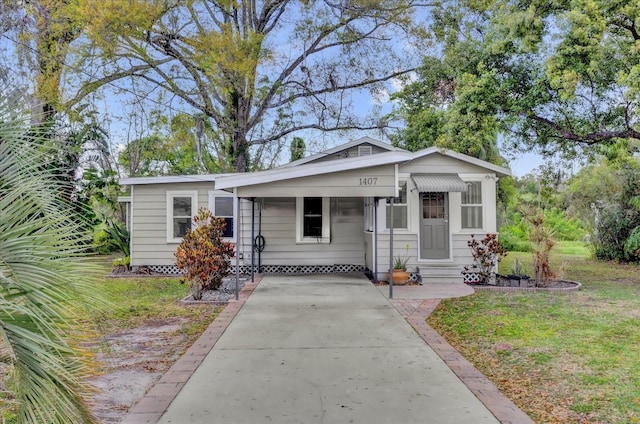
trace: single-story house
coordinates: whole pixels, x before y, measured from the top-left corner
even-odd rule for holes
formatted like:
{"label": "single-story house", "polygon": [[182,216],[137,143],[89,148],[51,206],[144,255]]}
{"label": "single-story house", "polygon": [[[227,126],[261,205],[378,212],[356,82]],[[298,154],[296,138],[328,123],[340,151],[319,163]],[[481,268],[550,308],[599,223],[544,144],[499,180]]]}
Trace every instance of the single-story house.
{"label": "single-story house", "polygon": [[237,245],[240,272],[307,273],[371,271],[382,280],[389,267],[391,256],[408,256],[408,269],[414,279],[419,274],[424,282],[462,282],[462,268],[474,262],[467,244],[472,234],[479,236],[496,232],[496,180],[510,174],[508,169],[452,151],[433,147],[416,152],[411,152],[365,137],[274,169],[250,173],[122,178],[120,184],[130,187],[129,223],[131,236],[131,264],[134,268],[145,266],[156,272],[176,273],[174,253],[198,208],[207,207],[217,216],[225,217],[228,224],[225,236]]}

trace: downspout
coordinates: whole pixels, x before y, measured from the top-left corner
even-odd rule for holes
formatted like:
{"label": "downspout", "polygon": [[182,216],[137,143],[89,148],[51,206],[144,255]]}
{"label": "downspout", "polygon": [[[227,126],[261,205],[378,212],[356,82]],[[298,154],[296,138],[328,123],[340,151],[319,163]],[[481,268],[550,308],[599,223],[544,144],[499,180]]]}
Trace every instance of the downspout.
{"label": "downspout", "polygon": [[[262,225],[262,202],[259,202],[258,207],[259,216],[258,219],[258,234],[260,238],[261,241],[262,239],[262,235],[261,231]],[[261,273],[261,253],[264,245],[262,243],[262,245],[258,247],[258,273]]]}
{"label": "downspout", "polygon": [[394,230],[393,232],[394,226],[394,197],[390,197],[390,225],[389,232],[390,236],[389,238],[390,242],[389,249],[390,250],[389,255],[390,264],[389,267],[389,299],[393,299],[393,240]]}

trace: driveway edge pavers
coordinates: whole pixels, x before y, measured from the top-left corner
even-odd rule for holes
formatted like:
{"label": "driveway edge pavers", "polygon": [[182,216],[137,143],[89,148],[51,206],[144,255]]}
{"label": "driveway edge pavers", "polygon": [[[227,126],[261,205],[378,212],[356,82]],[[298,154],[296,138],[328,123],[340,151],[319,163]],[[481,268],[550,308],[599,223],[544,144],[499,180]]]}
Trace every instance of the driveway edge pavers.
{"label": "driveway edge pavers", "polygon": [[418,334],[436,353],[456,375],[469,389],[491,412],[502,424],[534,424],[533,420],[504,395],[500,391],[490,380],[479,371],[439,334],[432,327],[427,324],[426,320],[440,303],[440,299],[414,300],[395,299],[391,302]]}
{"label": "driveway edge pavers", "polygon": [[261,280],[261,276],[256,276],[253,282],[246,282],[239,294],[239,300],[231,300],[202,334],[144,396],[140,401],[131,408],[121,422],[123,424],[154,424],[158,422],[173,400],[182,389],[187,381],[202,362],[225,331],[242,306]]}
{"label": "driveway edge pavers", "polygon": [[[496,386],[469,362],[438,333],[426,323],[426,320],[439,304],[441,299],[416,300],[394,299],[390,301],[417,333],[434,351],[469,389],[491,412],[502,424],[533,424],[534,421],[498,390]],[[254,283],[246,283],[239,295],[239,301],[231,300],[197,340],[160,379],[137,404],[132,407],[121,423],[126,424],[154,424],[158,422],[173,400],[216,343],[260,281],[261,276],[257,276]]]}

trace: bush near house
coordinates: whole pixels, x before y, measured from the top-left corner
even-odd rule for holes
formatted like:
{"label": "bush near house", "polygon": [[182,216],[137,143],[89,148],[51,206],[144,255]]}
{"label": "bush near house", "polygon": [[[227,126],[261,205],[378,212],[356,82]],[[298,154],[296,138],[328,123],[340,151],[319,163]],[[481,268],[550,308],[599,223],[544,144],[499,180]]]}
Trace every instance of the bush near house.
{"label": "bush near house", "polygon": [[220,285],[224,276],[228,275],[230,268],[230,259],[234,254],[234,245],[222,238],[226,225],[224,218],[215,217],[206,208],[201,208],[194,218],[195,228],[188,230],[184,237],[175,254],[177,268],[184,271],[185,278],[191,288],[194,299],[199,300],[202,295],[202,290],[209,289],[217,289]]}

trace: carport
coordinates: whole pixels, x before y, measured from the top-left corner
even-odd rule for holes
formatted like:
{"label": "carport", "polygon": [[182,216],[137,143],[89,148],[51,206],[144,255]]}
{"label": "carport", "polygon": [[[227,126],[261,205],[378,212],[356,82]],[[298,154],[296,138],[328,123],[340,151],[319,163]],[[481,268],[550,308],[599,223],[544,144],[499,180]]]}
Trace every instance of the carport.
{"label": "carport", "polygon": [[[390,152],[373,156],[361,157],[344,160],[321,162],[298,167],[287,167],[252,173],[224,175],[215,180],[215,189],[233,192],[237,199],[237,209],[241,209],[241,198],[252,202],[251,221],[250,225],[252,245],[256,239],[256,228],[263,226],[258,212],[256,223],[255,203],[266,198],[318,198],[322,199],[333,198],[371,198],[375,201],[373,233],[373,273],[377,277],[380,264],[386,263],[386,258],[380,258],[378,251],[378,224],[377,207],[379,199],[386,197],[392,206],[394,198],[398,196],[398,165],[411,159],[411,154],[407,152]],[[307,238],[305,234],[296,234],[296,239],[299,244],[328,243],[328,235],[325,228],[320,221],[317,234]],[[391,207],[391,226],[389,234],[389,269],[393,269],[393,207]],[[252,253],[250,266],[252,281],[256,263]],[[236,280],[239,281],[239,258],[236,254]],[[389,297],[393,297],[393,278],[390,278]],[[317,219],[326,219],[328,214],[324,213]],[[239,294],[236,287],[236,299]]]}

